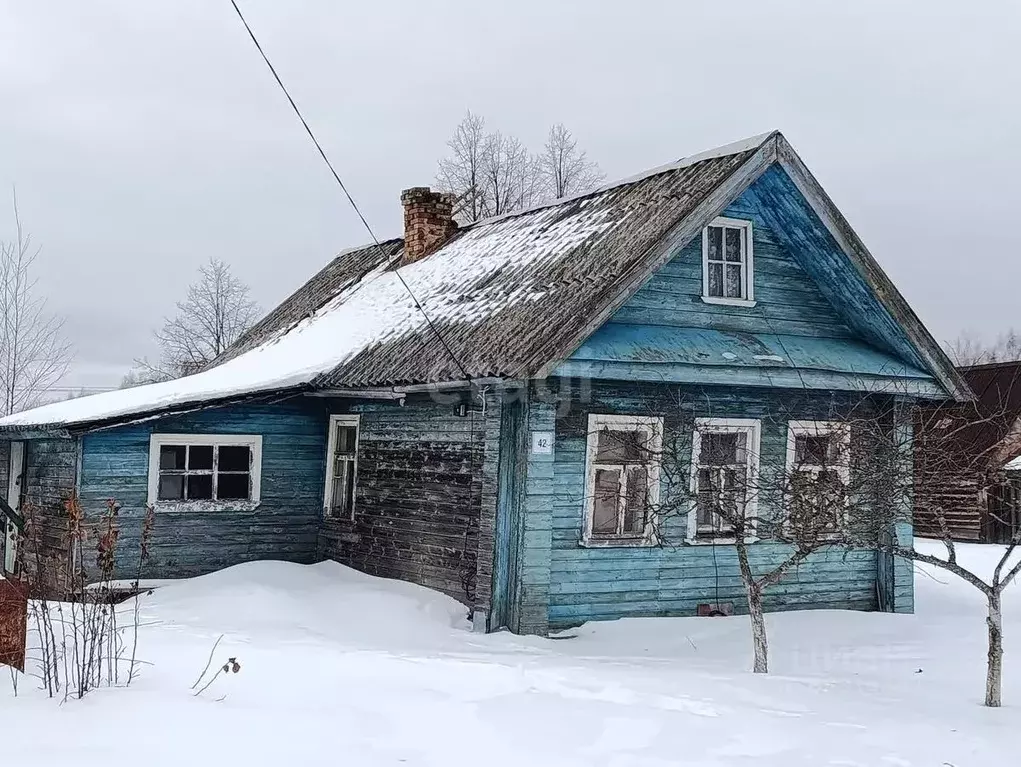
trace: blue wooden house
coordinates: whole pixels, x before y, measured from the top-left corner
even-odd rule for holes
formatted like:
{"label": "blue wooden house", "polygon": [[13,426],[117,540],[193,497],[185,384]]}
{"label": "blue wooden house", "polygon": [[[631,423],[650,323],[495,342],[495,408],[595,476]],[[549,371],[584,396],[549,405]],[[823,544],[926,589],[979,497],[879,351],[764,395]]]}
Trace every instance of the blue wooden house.
{"label": "blue wooden house", "polygon": [[[132,578],[142,518],[150,505],[156,514],[144,578],[190,577],[253,559],[279,559],[307,563],[328,558],[376,575],[408,579],[462,599],[480,628],[540,633],[594,619],[695,614],[703,604],[745,603],[732,546],[708,507],[655,520],[665,475],[690,470],[693,493],[713,471],[741,477],[788,461],[808,428],[839,440],[841,415],[867,397],[898,402],[965,399],[971,394],[946,357],[782,135],[775,132],[690,157],[578,197],[457,228],[450,197],[421,187],[404,191],[405,237],[342,253],[259,323],[211,368],[187,378],[48,405],[0,420],[0,480],[10,506],[45,520],[44,559],[59,567],[66,557],[58,536],[67,499],[74,497],[93,520],[111,497],[120,502],[118,575]],[[830,608],[912,611],[911,569],[874,551],[819,552],[765,596],[769,609]],[[603,444],[604,435],[680,440],[682,454],[637,457]],[[752,545],[756,568],[786,557],[785,545],[765,536]],[[889,502],[911,503],[910,491],[893,489]],[[904,525],[890,534],[911,538]]]}

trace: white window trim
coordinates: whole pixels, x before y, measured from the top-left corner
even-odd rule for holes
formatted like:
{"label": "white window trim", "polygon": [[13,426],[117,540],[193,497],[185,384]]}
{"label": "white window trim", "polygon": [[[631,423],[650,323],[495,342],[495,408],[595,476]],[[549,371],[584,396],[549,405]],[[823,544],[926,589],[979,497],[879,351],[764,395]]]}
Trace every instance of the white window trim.
{"label": "white window trim", "polygon": [[[848,461],[832,468],[838,475],[846,488],[850,483],[850,426],[845,422],[835,421],[793,420],[788,422],[788,432],[786,454],[786,470],[788,477],[795,469],[796,447],[796,437],[800,435],[817,436],[838,434],[844,450],[844,455],[848,456]],[[846,504],[850,499],[844,499]],[[846,509],[844,516],[846,521]]]}
{"label": "white window trim", "polygon": [[[150,438],[148,485],[148,503],[159,512],[223,511],[253,511],[261,502],[262,435],[237,434],[205,434],[153,433]],[[250,448],[252,455],[250,474],[250,499],[201,500],[189,501],[158,500],[159,468],[160,448],[164,445],[188,445],[245,446]]]}
{"label": "white window trim", "polygon": [[[357,503],[358,467],[358,455],[360,451],[360,414],[330,414],[326,461],[326,465],[323,501],[323,518],[329,520],[354,520]],[[332,494],[333,473],[334,469],[333,460],[336,443],[336,431],[335,426],[340,423],[353,425],[355,429],[355,466],[352,493],[352,509],[349,517],[336,517],[331,515],[329,505]]]}
{"label": "white window trim", "polygon": [[[753,223],[749,220],[717,217],[702,230],[702,302],[709,304],[748,307],[755,307],[754,291]],[[737,297],[709,296],[709,228],[723,226],[741,229],[744,248],[744,258],[742,262],[742,278],[743,296]]]}
{"label": "white window trim", "polygon": [[655,508],[660,501],[661,459],[663,428],[663,418],[656,416],[589,414],[587,438],[585,482],[585,516],[581,546],[590,547],[655,546],[657,542],[653,517],[654,512],[650,512],[642,535],[622,535],[616,536],[592,535],[595,499],[595,472],[600,465],[595,462],[599,429],[606,427],[613,429],[645,429],[651,433],[650,450],[655,458],[648,466],[648,497],[650,505]]}
{"label": "white window trim", "polygon": [[687,543],[695,545],[733,544],[736,539],[732,536],[722,536],[711,538],[698,536],[697,513],[698,472],[701,448],[701,435],[712,433],[747,433],[748,471],[748,483],[752,491],[746,499],[745,508],[745,516],[751,518],[750,534],[745,537],[746,541],[751,542],[757,539],[757,523],[758,499],[754,489],[757,484],[759,469],[759,456],[761,437],[761,422],[757,419],[727,418],[696,418],[692,441],[690,476],[690,492],[692,501],[687,516]]}

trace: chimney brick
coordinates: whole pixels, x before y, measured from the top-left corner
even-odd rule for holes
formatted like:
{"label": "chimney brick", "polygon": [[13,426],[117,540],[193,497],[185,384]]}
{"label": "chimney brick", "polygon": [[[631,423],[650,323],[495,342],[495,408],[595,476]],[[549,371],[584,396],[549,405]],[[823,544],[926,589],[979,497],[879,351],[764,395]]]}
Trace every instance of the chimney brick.
{"label": "chimney brick", "polygon": [[457,225],[453,218],[453,207],[455,196],[451,194],[433,191],[428,187],[412,187],[401,192],[401,200],[404,211],[404,253],[401,261],[402,265],[413,263],[438,248],[456,231]]}

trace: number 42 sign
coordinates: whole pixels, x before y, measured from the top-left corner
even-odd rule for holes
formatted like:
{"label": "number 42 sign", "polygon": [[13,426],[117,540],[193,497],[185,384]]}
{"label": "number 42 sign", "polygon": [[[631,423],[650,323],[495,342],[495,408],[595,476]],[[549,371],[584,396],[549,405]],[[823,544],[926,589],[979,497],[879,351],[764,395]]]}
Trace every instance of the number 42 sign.
{"label": "number 42 sign", "polygon": [[554,436],[553,432],[543,431],[533,431],[531,434],[531,453],[539,455],[550,455],[553,453],[554,441]]}

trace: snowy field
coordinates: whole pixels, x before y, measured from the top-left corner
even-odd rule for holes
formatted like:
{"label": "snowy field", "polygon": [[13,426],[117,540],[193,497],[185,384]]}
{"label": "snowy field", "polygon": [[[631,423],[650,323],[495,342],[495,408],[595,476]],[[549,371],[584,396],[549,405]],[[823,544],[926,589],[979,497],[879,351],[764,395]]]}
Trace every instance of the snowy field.
{"label": "snowy field", "polygon": [[[61,706],[34,691],[35,680],[26,677],[15,700],[5,673],[0,676],[0,764],[7,765],[267,765],[417,765],[456,766],[691,765],[957,767],[1018,764],[1021,717],[1021,652],[1021,586],[1005,599],[1006,665],[1003,709],[983,709],[984,606],[979,592],[942,573],[917,572],[917,616],[824,611],[769,615],[772,672],[768,677],[751,675],[748,624],[744,618],[654,619],[588,624],[559,640],[471,634],[461,607],[450,599],[408,584],[373,579],[330,562],[308,567],[270,562],[247,565],[162,588],[143,600],[140,657],[152,664],[130,688],[103,689]],[[241,673],[221,677],[199,698],[189,690],[221,633],[216,662],[236,655]],[[982,567],[996,550],[962,546],[961,561]]]}

